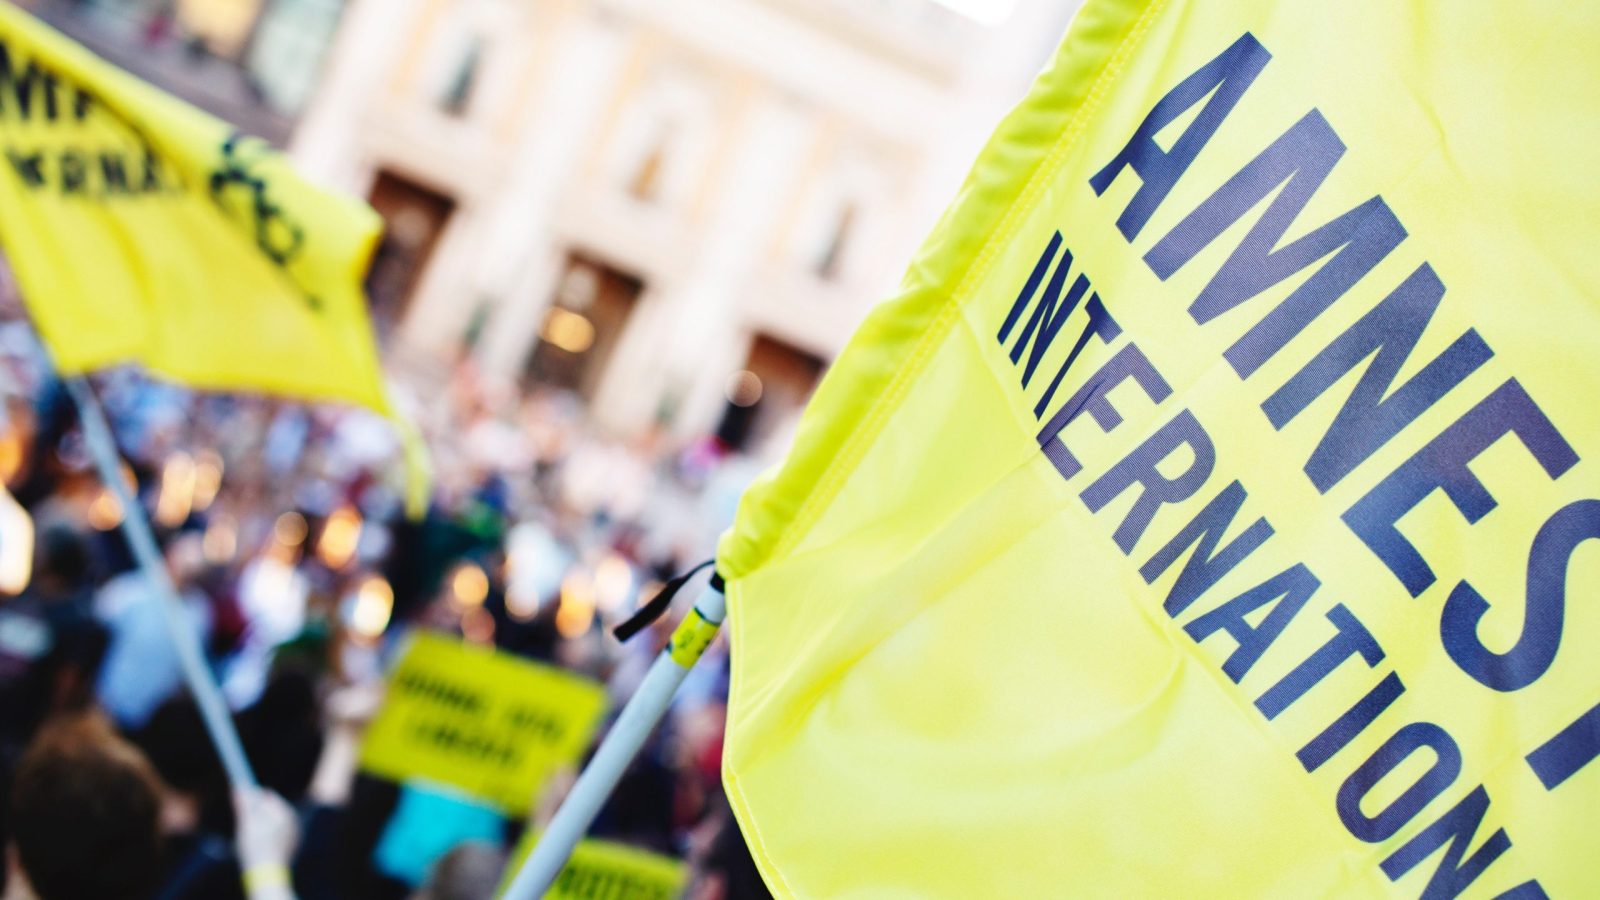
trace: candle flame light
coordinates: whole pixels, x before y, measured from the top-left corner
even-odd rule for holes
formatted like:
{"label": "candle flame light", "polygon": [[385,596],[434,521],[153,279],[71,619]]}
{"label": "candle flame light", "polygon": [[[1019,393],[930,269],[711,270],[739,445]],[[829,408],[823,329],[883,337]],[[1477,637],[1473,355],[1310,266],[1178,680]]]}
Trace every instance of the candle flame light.
{"label": "candle flame light", "polygon": [[13,429],[0,437],[0,480],[9,483],[20,471],[25,460],[26,450],[22,436],[17,430]]}
{"label": "candle flame light", "polygon": [[593,579],[588,571],[580,566],[572,569],[563,580],[560,593],[560,601],[555,620],[558,633],[564,638],[576,638],[586,633],[592,625],[595,612],[595,596]]}
{"label": "candle flame light", "polygon": [[0,594],[19,595],[27,586],[30,580],[35,536],[34,523],[28,511],[22,507],[8,491],[0,487]]}
{"label": "candle flame light", "polygon": [[123,515],[122,506],[110,489],[102,487],[88,506],[87,518],[90,525],[98,531],[107,532],[115,529],[120,525]]}
{"label": "candle flame light", "polygon": [[305,539],[308,531],[308,526],[303,516],[296,512],[290,511],[280,515],[275,523],[273,533],[275,542],[289,549],[299,547]]}
{"label": "candle flame light", "polygon": [[193,507],[196,484],[196,468],[193,460],[187,453],[179,452],[169,457],[163,467],[160,488],[154,517],[157,523],[167,528],[175,528],[187,520]]}
{"label": "candle flame light", "polygon": [[223,460],[215,450],[205,449],[196,453],[195,466],[195,483],[192,502],[193,509],[198,512],[208,509],[214,501],[220,489],[224,468]]}
{"label": "candle flame light", "polygon": [[451,600],[458,609],[475,609],[481,607],[487,596],[489,588],[488,578],[482,568],[472,562],[465,562],[457,566],[450,580]]}
{"label": "candle flame light", "polygon": [[231,518],[226,516],[218,516],[210,522],[205,532],[202,547],[206,560],[214,565],[224,565],[233,561],[237,552],[237,526]]}
{"label": "candle flame light", "polygon": [[389,583],[380,576],[372,575],[362,581],[356,591],[354,603],[349,614],[349,626],[360,639],[373,642],[380,637],[389,624],[393,609],[393,592]]}
{"label": "candle flame light", "polygon": [[317,547],[317,554],[324,564],[333,570],[343,569],[354,557],[359,545],[363,524],[362,518],[353,506],[346,504],[335,509],[324,523]]}
{"label": "candle flame light", "polygon": [[594,590],[597,607],[608,613],[614,613],[624,608],[632,594],[634,576],[632,568],[623,556],[613,553],[603,557],[596,567],[594,578]]}

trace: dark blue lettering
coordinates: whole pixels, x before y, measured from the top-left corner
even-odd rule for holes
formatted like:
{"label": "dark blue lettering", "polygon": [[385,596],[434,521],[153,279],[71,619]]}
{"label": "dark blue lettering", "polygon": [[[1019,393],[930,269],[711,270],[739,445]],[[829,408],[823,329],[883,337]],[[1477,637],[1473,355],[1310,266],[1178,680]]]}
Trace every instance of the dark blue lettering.
{"label": "dark blue lettering", "polygon": [[1516,380],[1508,380],[1378,484],[1342,516],[1348,527],[1369,547],[1415,598],[1436,581],[1436,575],[1416,547],[1397,529],[1396,522],[1436,489],[1442,489],[1468,522],[1474,524],[1496,507],[1497,502],[1467,465],[1505,434],[1516,434],[1552,480],[1559,477],[1579,460],[1570,445]]}
{"label": "dark blue lettering", "polygon": [[1383,301],[1346,330],[1261,405],[1275,428],[1282,428],[1365,359],[1373,359],[1303,468],[1315,487],[1324,493],[1494,355],[1475,330],[1469,329],[1411,379],[1391,393],[1390,389],[1443,299],[1444,285],[1426,262]]}
{"label": "dark blue lettering", "polygon": [[140,190],[145,193],[159,192],[163,189],[162,176],[162,168],[160,160],[153,148],[146,146],[143,156],[143,176],[141,183]]}
{"label": "dark blue lettering", "polygon": [[[1197,644],[1218,631],[1226,631],[1239,645],[1223,664],[1223,672],[1235,683],[1239,683],[1303,607],[1320,586],[1320,582],[1304,564],[1297,564],[1190,622],[1184,630]],[[1258,626],[1252,626],[1246,617],[1273,601],[1277,601]]]}
{"label": "dark blue lettering", "polygon": [[1442,816],[1381,862],[1380,868],[1391,881],[1397,880],[1442,847],[1446,852],[1421,895],[1422,900],[1451,900],[1459,895],[1512,845],[1504,829],[1496,830],[1463,864],[1462,860],[1488,809],[1490,800],[1486,790],[1480,785],[1451,810]]}
{"label": "dark blue lettering", "polygon": [[1154,583],[1190,546],[1195,548],[1177,578],[1164,603],[1164,609],[1169,616],[1176,617],[1269,538],[1274,530],[1264,518],[1259,518],[1218,553],[1216,547],[1229,528],[1246,498],[1246,492],[1240,481],[1233,481],[1209,503],[1165,546],[1156,552],[1139,571],[1146,583]]}
{"label": "dark blue lettering", "polygon": [[1274,719],[1346,660],[1359,655],[1371,667],[1383,660],[1386,654],[1365,626],[1341,603],[1328,610],[1327,616],[1336,628],[1337,634],[1257,699],[1255,704],[1267,719]]}
{"label": "dark blue lettering", "polygon": [[1600,539],[1600,500],[1588,499],[1570,503],[1546,520],[1535,537],[1528,557],[1523,628],[1517,642],[1502,654],[1487,649],[1477,634],[1478,625],[1491,606],[1466,580],[1459,582],[1448,597],[1441,616],[1441,635],[1444,648],[1460,669],[1485,686],[1504,692],[1519,690],[1533,683],[1547,671],[1557,655],[1563,632],[1567,576],[1570,559],[1577,546],[1590,539]]}
{"label": "dark blue lettering", "polygon": [[7,148],[7,156],[20,178],[27,187],[34,188],[42,187],[45,183],[45,176],[43,170],[43,155],[39,152],[24,154],[20,153],[14,149]]}
{"label": "dark blue lettering", "polygon": [[0,40],[0,114],[5,114],[5,105],[8,98],[15,102],[17,113],[22,120],[30,119],[34,108],[35,95],[42,97],[44,104],[44,116],[49,121],[55,121],[58,115],[57,100],[57,80],[54,75],[42,69],[31,58],[19,73],[9,45]]}
{"label": "dark blue lettering", "polygon": [[[1353,836],[1370,843],[1379,843],[1392,837],[1415,818],[1425,806],[1445,791],[1459,775],[1462,763],[1459,747],[1444,729],[1432,723],[1419,722],[1406,725],[1384,743],[1345,780],[1337,794],[1336,805],[1341,821]],[[1425,748],[1431,749],[1435,756],[1433,766],[1377,815],[1369,816],[1360,807],[1361,802],[1380,781],[1414,753]]]}
{"label": "dark blue lettering", "polygon": [[1085,412],[1089,413],[1104,433],[1109,433],[1123,422],[1121,414],[1113,407],[1107,396],[1108,392],[1121,383],[1131,380],[1137,383],[1152,401],[1159,404],[1172,394],[1171,387],[1135,344],[1129,343],[1102,366],[1043,427],[1036,437],[1040,448],[1065,480],[1069,480],[1082,470],[1082,465],[1057,437],[1065,427]]}
{"label": "dark blue lettering", "polygon": [[[1142,489],[1133,506],[1113,534],[1114,540],[1125,555],[1130,553],[1162,505],[1179,503],[1193,496],[1210,476],[1215,464],[1215,446],[1192,412],[1184,410],[1082,492],[1081,499],[1092,512],[1097,512],[1134,485],[1140,485]],[[1190,449],[1194,458],[1180,475],[1170,478],[1159,471],[1158,466],[1184,445]]]}
{"label": "dark blue lettering", "polygon": [[100,156],[101,169],[103,178],[103,192],[107,194],[124,194],[129,192],[129,187],[125,164],[123,159],[118,153],[102,152]]}
{"label": "dark blue lettering", "polygon": [[1297,754],[1306,771],[1313,772],[1345,747],[1368,727],[1404,693],[1405,688],[1397,673],[1390,672],[1384,679],[1319,735],[1306,744]]}
{"label": "dark blue lettering", "polygon": [[1085,306],[1089,320],[1057,373],[1035,406],[1034,411],[1036,418],[1040,418],[1049,406],[1059,385],[1093,336],[1098,336],[1103,343],[1109,344],[1122,334],[1122,328],[1108,312],[1098,294],[1094,293],[1090,297]]}
{"label": "dark blue lettering", "polygon": [[59,161],[59,172],[61,192],[65,194],[84,193],[88,175],[87,159],[78,150],[62,150]]}
{"label": "dark blue lettering", "polygon": [[[1117,226],[1126,239],[1132,242],[1271,58],[1255,37],[1247,32],[1219,55],[1183,80],[1158,101],[1120,152],[1089,181],[1097,196],[1103,194],[1124,168],[1132,168],[1142,181],[1140,187],[1117,220]],[[1202,100],[1210,98],[1168,153],[1156,143],[1155,136]]]}
{"label": "dark blue lettering", "polygon": [[1146,263],[1165,281],[1279,186],[1283,188],[1188,309],[1197,323],[1204,324],[1326,258],[1332,256],[1223,354],[1241,378],[1249,376],[1386,257],[1407,236],[1404,228],[1380,196],[1371,199],[1281,248],[1277,245],[1346,150],[1343,143],[1320,113],[1314,109],[1209,197],[1147,252]]}
{"label": "dark blue lettering", "polygon": [[[1015,365],[1031,342],[1031,351],[1021,379],[1022,386],[1027,387],[1039,363],[1067,319],[1076,308],[1089,286],[1088,278],[1081,272],[1063,299],[1062,293],[1066,277],[1074,259],[1071,249],[1062,248],[1062,254],[1049,281],[1011,350],[1010,358]],[[1014,303],[997,336],[1003,346],[1021,314],[1037,291],[1043,271],[1061,246],[1061,234],[1055,232]]]}
{"label": "dark blue lettering", "polygon": [[1600,755],[1600,705],[1596,705],[1583,714],[1549,740],[1526,756],[1528,763],[1547,790],[1554,789]]}

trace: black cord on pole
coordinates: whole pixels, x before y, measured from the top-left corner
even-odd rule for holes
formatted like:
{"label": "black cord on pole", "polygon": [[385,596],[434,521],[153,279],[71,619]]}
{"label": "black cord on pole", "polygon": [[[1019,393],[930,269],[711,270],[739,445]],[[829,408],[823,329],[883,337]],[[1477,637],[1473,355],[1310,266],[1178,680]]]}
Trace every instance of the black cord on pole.
{"label": "black cord on pole", "polygon": [[[683,573],[669,580],[655,596],[635,612],[631,617],[614,628],[613,633],[619,641],[625,641],[657,620],[666,613],[678,592],[700,571],[714,564],[714,560],[706,560]],[[712,579],[712,588],[721,590],[723,579],[713,570]]]}

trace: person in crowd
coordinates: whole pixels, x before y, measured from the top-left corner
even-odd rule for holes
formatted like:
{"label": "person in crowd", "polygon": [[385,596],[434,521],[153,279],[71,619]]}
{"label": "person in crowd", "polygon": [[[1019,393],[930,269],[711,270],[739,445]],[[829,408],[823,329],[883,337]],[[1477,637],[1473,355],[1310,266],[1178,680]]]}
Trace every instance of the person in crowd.
{"label": "person in crowd", "polygon": [[91,560],[84,536],[66,525],[54,525],[45,530],[37,543],[33,580],[24,594],[0,606],[0,756],[15,756],[47,715],[85,707],[92,699],[92,687],[106,649],[107,635],[92,615],[93,584]]}
{"label": "person in crowd", "polygon": [[266,789],[242,788],[234,792],[235,809],[238,825],[235,843],[242,873],[242,880],[248,900],[297,900],[290,867],[299,843],[299,825],[294,810],[282,797]]}
{"label": "person in crowd", "polygon": [[102,900],[107,897],[134,900],[151,897],[160,876],[161,834],[161,786],[152,765],[98,714],[84,713],[57,719],[43,727],[18,764],[10,799],[11,839],[7,849],[8,871],[5,900]]}
{"label": "person in crowd", "polygon": [[57,524],[46,528],[36,543],[33,581],[24,594],[0,605],[0,844],[11,831],[5,800],[16,762],[42,722],[51,715],[87,707],[93,700],[92,687],[106,647],[106,631],[92,618],[92,572],[88,547],[82,535],[69,526]]}
{"label": "person in crowd", "polygon": [[[403,785],[359,771],[361,732],[380,700],[384,675],[408,630],[431,629],[605,682],[613,708],[630,694],[672,627],[668,621],[624,647],[606,632],[726,523],[692,502],[643,503],[642,497],[692,498],[716,462],[689,462],[663,439],[647,445],[612,441],[585,422],[580,404],[549,391],[492,401],[464,380],[446,404],[423,414],[440,475],[428,519],[415,524],[402,517],[395,480],[373,453],[350,450],[349,409],[301,407],[263,398],[209,396],[158,385],[135,372],[100,378],[105,402],[149,513],[176,495],[189,514],[160,524],[168,570],[184,594],[185,617],[223,681],[250,761],[265,788],[233,795],[181,676],[157,593],[131,562],[86,461],[69,417],[30,447],[26,501],[40,529],[32,584],[22,596],[0,600],[0,844],[9,838],[6,900],[100,897],[170,900],[492,897],[518,828],[456,828],[407,879],[391,878],[400,837],[419,835],[437,816],[407,817]],[[693,895],[731,900],[765,895],[716,787],[727,676],[724,651],[714,650],[596,823],[596,836],[692,862]],[[474,599],[463,599],[451,579],[468,562],[488,581]],[[517,453],[474,453],[470,436],[497,433]],[[354,532],[327,537],[334,509],[359,510]],[[383,606],[358,608],[363,583],[382,581]],[[35,401],[29,388],[8,395],[13,405]]]}
{"label": "person in crowd", "polygon": [[198,882],[163,871],[170,857],[170,830],[181,826],[185,814],[181,799],[163,781],[150,761],[100,713],[89,711],[55,717],[43,727],[18,764],[9,806],[15,831],[6,849],[8,875],[2,900],[153,900],[185,896],[213,898],[240,894],[250,900],[294,900],[288,867],[297,848],[298,828],[294,810],[277,794],[261,788],[240,789],[233,793],[237,834],[227,854],[238,861],[229,878],[200,889]]}
{"label": "person in crowd", "polygon": [[242,896],[241,872],[231,838],[235,831],[233,803],[224,770],[207,733],[199,709],[187,694],[178,694],[161,705],[134,739],[162,778],[164,842],[159,900],[228,900]]}
{"label": "person in crowd", "polygon": [[452,849],[436,862],[426,882],[411,896],[410,900],[481,900],[492,897],[502,880],[507,862],[507,855],[501,847],[479,842],[465,842]]}
{"label": "person in crowd", "polygon": [[[100,702],[120,726],[133,732],[142,728],[159,705],[183,687],[182,669],[166,623],[165,600],[148,577],[136,569],[117,576],[100,589],[95,598],[95,614],[110,632],[110,645],[96,686]],[[183,532],[168,543],[165,556],[168,570],[182,599],[184,623],[204,646],[212,621],[210,601],[194,584],[204,567],[202,539],[197,532]]]}

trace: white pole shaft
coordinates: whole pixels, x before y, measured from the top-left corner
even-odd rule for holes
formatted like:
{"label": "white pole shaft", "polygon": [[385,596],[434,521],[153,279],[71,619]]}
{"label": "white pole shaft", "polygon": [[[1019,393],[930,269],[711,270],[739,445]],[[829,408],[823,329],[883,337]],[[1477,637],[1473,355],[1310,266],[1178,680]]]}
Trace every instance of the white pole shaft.
{"label": "white pole shaft", "polygon": [[[669,648],[662,651],[543,832],[534,848],[501,900],[539,900],[550,887],[646,740],[666,713],[675,694],[696,659],[685,666],[674,660]],[[708,587],[693,606],[701,619],[714,626],[720,626],[725,617],[726,601],[722,592]]]}
{"label": "white pole shaft", "polygon": [[231,784],[237,788],[252,788],[257,785],[225,700],[204,659],[198,637],[187,623],[181,598],[170,574],[142,506],[124,481],[120,469],[120,457],[105,415],[87,381],[81,376],[63,379],[78,410],[87,447],[103,483],[117,500],[122,511],[120,527],[139,568],[155,591],[167,631],[178,655],[183,674]]}

